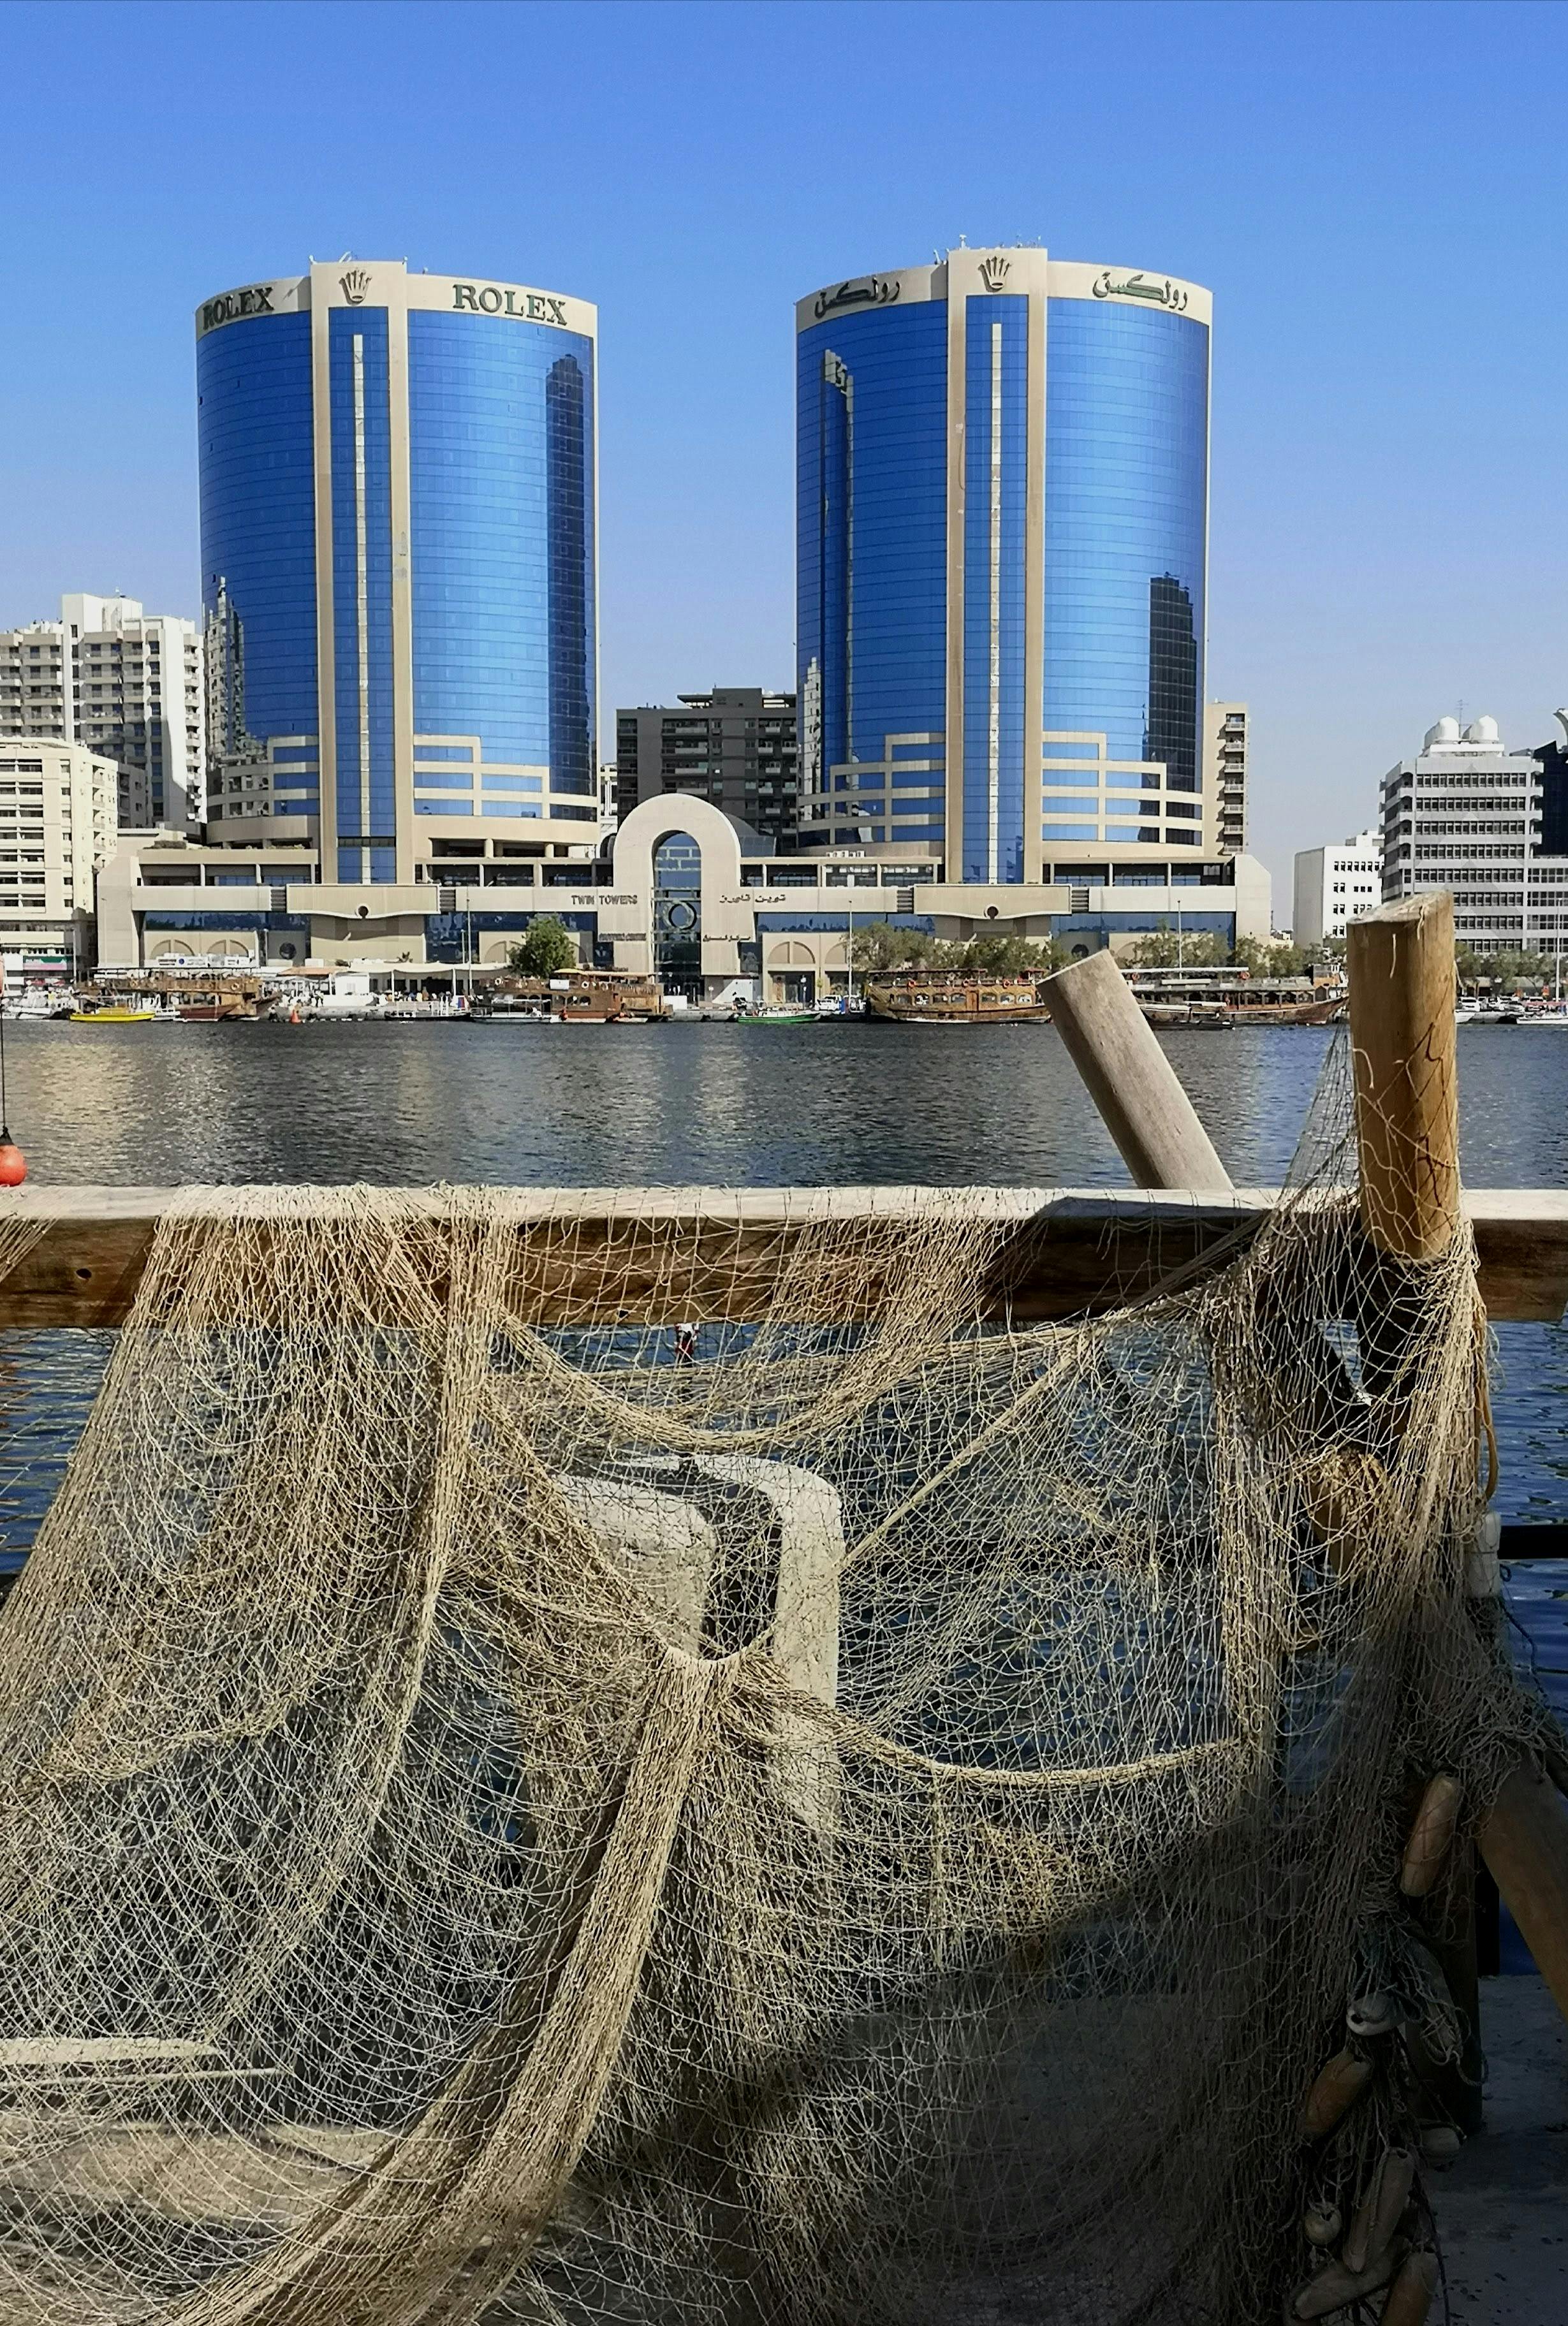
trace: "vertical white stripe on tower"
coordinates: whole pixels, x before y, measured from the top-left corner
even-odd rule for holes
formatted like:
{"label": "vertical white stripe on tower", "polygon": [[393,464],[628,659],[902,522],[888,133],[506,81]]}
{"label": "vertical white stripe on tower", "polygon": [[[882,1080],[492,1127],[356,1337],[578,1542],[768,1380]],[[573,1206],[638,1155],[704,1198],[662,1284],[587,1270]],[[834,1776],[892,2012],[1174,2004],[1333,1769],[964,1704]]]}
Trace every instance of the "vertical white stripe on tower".
{"label": "vertical white stripe on tower", "polygon": [[996,319],[991,325],[991,417],[989,522],[989,682],[987,745],[987,879],[994,885],[998,879],[999,781],[1000,768],[1000,600],[1002,477],[1002,322]]}
{"label": "vertical white stripe on tower", "polygon": [[[359,831],[363,842],[371,832],[370,787],[370,745],[368,656],[368,565],[367,544],[364,347],[363,336],[356,334],[352,341],[357,640],[358,656],[359,805]],[[360,879],[368,880],[371,875],[368,852],[362,849]]]}

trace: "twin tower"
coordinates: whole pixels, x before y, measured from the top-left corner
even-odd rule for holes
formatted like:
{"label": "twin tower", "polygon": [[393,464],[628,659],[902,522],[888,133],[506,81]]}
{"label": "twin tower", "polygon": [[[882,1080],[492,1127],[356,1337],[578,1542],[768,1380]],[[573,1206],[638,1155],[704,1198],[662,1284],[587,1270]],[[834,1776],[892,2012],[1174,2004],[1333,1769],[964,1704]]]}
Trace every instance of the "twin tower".
{"label": "twin tower", "polygon": [[[798,307],[798,648],[803,840],[932,858],[951,881],[1031,882],[1072,844],[1200,846],[1210,302],[1207,291],[1168,277],[1050,260],[1040,248],[958,249],[933,265],[845,280]],[[202,555],[214,764],[266,768],[276,836],[319,837],[324,881],[406,884],[438,842],[583,845],[597,830],[596,309],[527,285],[409,273],[401,263],[342,261],[210,299],[197,312]]]}

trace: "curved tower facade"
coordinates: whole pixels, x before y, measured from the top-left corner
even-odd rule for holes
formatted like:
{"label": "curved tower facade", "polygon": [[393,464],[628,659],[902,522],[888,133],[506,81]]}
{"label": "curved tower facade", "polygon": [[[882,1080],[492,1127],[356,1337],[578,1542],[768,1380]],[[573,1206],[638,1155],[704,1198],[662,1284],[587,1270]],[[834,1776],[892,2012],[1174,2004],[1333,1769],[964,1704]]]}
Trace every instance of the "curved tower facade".
{"label": "curved tower facade", "polygon": [[584,302],[515,284],[409,273],[401,262],[341,262],[205,301],[196,313],[203,586],[210,681],[209,740],[214,771],[265,761],[272,814],[319,830],[324,881],[406,883],[436,843],[591,842],[597,828],[596,311]]}
{"label": "curved tower facade", "polygon": [[1208,292],[1164,275],[1051,260],[1042,249],[959,249],[940,264],[833,284],[798,305],[798,617],[802,806],[814,839],[904,848],[941,859],[948,880],[1000,884],[1039,881],[1043,862],[1132,842],[1200,848],[1210,312]]}

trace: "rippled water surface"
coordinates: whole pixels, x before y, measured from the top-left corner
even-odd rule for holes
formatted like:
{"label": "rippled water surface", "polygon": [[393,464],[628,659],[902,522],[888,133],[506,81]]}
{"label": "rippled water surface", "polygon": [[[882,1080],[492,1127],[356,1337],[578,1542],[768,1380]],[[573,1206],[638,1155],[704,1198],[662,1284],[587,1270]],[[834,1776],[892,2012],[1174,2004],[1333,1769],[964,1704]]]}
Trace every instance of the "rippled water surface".
{"label": "rippled water surface", "polygon": [[[451,1179],[543,1185],[995,1183],[1079,1186],[1121,1182],[1126,1175],[1051,1028],[912,1028],[856,1023],[776,1028],[693,1023],[649,1028],[411,1022],[107,1026],[12,1025],[6,1030],[10,1123],[40,1180],[165,1185],[185,1181],[363,1180],[391,1184]],[[1241,1185],[1275,1184],[1287,1171],[1331,1037],[1313,1028],[1257,1029],[1229,1033],[1171,1032],[1162,1039],[1234,1178]],[[1460,1034],[1464,1172],[1475,1186],[1568,1186],[1568,1034],[1468,1028]],[[1568,1518],[1568,1336],[1561,1327],[1505,1326],[1500,1331],[1504,1515]],[[92,1336],[70,1335],[74,1358],[9,1344],[10,1408],[19,1397],[40,1431],[35,1501],[101,1357]],[[19,1515],[0,1491],[0,1530],[14,1532]]]}

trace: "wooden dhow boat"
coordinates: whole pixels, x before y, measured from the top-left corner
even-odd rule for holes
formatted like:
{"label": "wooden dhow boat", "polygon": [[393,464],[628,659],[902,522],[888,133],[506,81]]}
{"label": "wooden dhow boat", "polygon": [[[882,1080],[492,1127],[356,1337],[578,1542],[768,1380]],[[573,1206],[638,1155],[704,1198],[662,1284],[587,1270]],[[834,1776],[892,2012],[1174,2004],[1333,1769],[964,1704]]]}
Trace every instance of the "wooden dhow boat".
{"label": "wooden dhow boat", "polygon": [[1048,1021],[1050,1014],[1046,997],[1047,972],[1007,975],[975,976],[908,973],[872,976],[866,982],[864,996],[867,1016],[901,1023],[975,1025]]}

